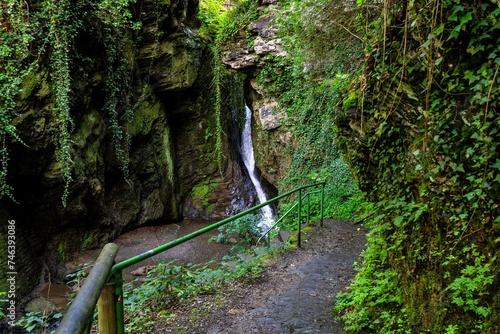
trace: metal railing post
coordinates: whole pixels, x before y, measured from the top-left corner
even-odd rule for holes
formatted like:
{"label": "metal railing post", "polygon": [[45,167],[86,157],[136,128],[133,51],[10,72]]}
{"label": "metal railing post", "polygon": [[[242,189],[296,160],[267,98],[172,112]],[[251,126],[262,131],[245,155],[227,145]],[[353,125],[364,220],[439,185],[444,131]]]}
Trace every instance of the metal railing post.
{"label": "metal railing post", "polygon": [[302,192],[300,188],[298,191],[298,235],[297,242],[299,249],[301,246],[301,223],[302,215],[301,217],[302,211]]}
{"label": "metal railing post", "polygon": [[324,192],[325,184],[324,181],[321,185],[321,192],[320,197],[321,195],[320,208],[320,226],[323,227],[324,207]]}
{"label": "metal railing post", "polygon": [[311,219],[311,194],[307,194],[307,223],[308,225]]}
{"label": "metal railing post", "polygon": [[115,293],[116,297],[115,301],[116,317],[116,324],[117,334],[124,334],[124,311],[123,282],[122,269],[114,273],[115,285]]}

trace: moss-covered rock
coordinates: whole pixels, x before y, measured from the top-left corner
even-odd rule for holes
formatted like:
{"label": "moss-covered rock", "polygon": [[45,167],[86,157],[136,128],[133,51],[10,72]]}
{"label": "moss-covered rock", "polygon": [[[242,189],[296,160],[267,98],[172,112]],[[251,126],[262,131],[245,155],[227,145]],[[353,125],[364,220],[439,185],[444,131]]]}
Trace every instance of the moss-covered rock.
{"label": "moss-covered rock", "polygon": [[[31,244],[21,256],[24,260],[21,269],[26,276],[26,290],[32,287],[40,276],[42,262],[48,270],[43,276],[50,276],[53,281],[62,280],[65,274],[64,262],[82,247],[89,248],[96,247],[137,226],[154,222],[174,222],[184,218],[199,219],[219,219],[247,208],[254,198],[250,183],[243,173],[232,136],[231,109],[225,109],[221,122],[225,124],[223,138],[224,170],[219,170],[213,140],[207,140],[218,121],[213,110],[210,91],[206,85],[211,76],[210,54],[201,38],[197,34],[197,0],[142,1],[143,23],[141,31],[126,31],[122,47],[124,67],[107,63],[106,50],[110,50],[104,25],[86,6],[77,6],[73,10],[80,10],[81,25],[76,27],[74,44],[69,52],[70,63],[71,91],[68,95],[72,122],[70,130],[71,179],[66,206],[60,202],[64,189],[64,170],[54,155],[54,148],[57,137],[58,119],[54,109],[54,94],[48,62],[40,61],[38,69],[23,79],[17,101],[17,113],[13,123],[24,144],[15,139],[9,142],[10,157],[7,183],[14,187],[13,193],[19,204],[2,199],[2,215],[15,220],[29,234],[19,233],[19,245]],[[107,66],[128,70],[124,83],[109,84],[114,74]],[[110,115],[108,101],[111,91],[115,88],[116,116]],[[211,191],[200,192],[208,183]],[[122,165],[128,155],[128,166]],[[115,131],[119,126],[124,132]]]}

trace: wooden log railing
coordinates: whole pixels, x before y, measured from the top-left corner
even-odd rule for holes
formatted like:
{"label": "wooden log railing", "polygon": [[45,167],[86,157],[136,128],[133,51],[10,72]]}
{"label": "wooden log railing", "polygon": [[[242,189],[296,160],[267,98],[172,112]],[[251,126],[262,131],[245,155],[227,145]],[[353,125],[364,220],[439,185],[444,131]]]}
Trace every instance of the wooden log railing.
{"label": "wooden log railing", "polygon": [[[114,263],[115,258],[118,252],[118,245],[113,243],[109,243],[105,245],[88,276],[85,280],[80,290],[71,304],[56,331],[56,334],[72,334],[88,332],[90,328],[96,303],[101,295],[106,299],[109,292],[107,287],[103,290],[107,282],[110,271]],[[112,316],[104,320],[115,322],[115,315],[113,311]],[[114,305],[115,303],[114,296],[110,302]],[[113,296],[114,295],[114,287],[111,287]]]}

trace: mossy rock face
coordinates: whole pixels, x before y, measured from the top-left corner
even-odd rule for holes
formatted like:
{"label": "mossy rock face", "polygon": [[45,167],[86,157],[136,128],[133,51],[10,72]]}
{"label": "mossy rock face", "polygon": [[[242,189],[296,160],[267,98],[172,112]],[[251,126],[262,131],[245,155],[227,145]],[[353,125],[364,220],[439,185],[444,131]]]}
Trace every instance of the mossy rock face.
{"label": "mossy rock face", "polygon": [[[98,25],[93,21],[91,31],[96,30],[96,36],[88,36],[88,31],[79,35],[75,50],[90,59],[74,58],[71,66],[72,90],[70,95],[71,109],[71,181],[66,206],[60,201],[64,190],[63,171],[54,154],[57,120],[54,114],[53,97],[47,63],[41,63],[38,71],[25,78],[18,103],[18,115],[13,122],[27,146],[15,141],[9,146],[10,154],[8,181],[14,188],[14,193],[20,204],[10,203],[5,209],[7,217],[13,217],[31,233],[36,233],[36,238],[19,234],[20,242],[33,242],[32,251],[44,255],[42,260],[53,280],[62,279],[64,275],[64,259],[83,248],[98,248],[124,231],[153,222],[169,223],[183,219],[221,219],[247,208],[256,202],[255,192],[240,163],[240,159],[234,141],[230,107],[223,110],[221,120],[217,120],[212,106],[211,93],[206,84],[213,75],[207,49],[195,31],[197,0],[164,2],[146,1],[142,3],[146,12],[139,38],[130,34],[131,40],[126,43],[125,57],[133,73],[130,92],[119,92],[125,101],[118,101],[117,122],[130,135],[128,175],[126,179],[113,142],[113,125],[108,112],[103,111],[107,97],[106,83],[109,78],[105,54],[86,49],[90,47],[104,48]],[[41,261],[26,262],[27,287],[40,276]],[[216,139],[214,130],[218,121],[222,122],[222,152],[215,152]],[[135,115],[130,124],[126,124],[128,101]],[[223,154],[223,164],[219,170],[218,153]],[[160,9],[159,22],[154,10],[158,4]],[[64,257],[57,249],[64,242]],[[82,245],[82,236],[93,236]],[[159,26],[163,29],[159,36],[154,33]],[[123,137],[117,140],[127,146]]]}
{"label": "mossy rock face", "polygon": [[[159,45],[151,44],[145,45],[140,49],[139,56],[139,61],[145,64],[149,63],[148,71],[151,78],[151,83],[157,91],[185,90],[192,86],[196,80],[201,67],[201,59],[204,46],[196,33],[191,29],[186,27],[179,32],[168,37],[168,39],[159,41]],[[153,54],[157,55],[152,57]]]}
{"label": "mossy rock face", "polygon": [[143,99],[138,102],[134,107],[134,118],[129,130],[130,136],[142,135],[146,135],[151,132],[152,126],[155,121],[162,116],[163,108],[159,99],[154,96],[149,90],[148,88],[143,88],[148,91],[142,93]]}

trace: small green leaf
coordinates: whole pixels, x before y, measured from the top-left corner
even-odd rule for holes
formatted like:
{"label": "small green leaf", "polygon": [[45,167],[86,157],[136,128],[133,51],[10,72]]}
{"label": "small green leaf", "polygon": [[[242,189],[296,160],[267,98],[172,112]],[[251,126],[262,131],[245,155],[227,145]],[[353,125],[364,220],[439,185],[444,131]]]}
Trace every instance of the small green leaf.
{"label": "small green leaf", "polygon": [[497,159],[495,163],[491,166],[493,168],[500,169],[500,159]]}
{"label": "small green leaf", "polygon": [[404,217],[403,216],[399,216],[395,218],[394,221],[394,225],[398,227],[400,226],[402,221],[403,221]]}
{"label": "small green leaf", "polygon": [[472,12],[467,12],[465,16],[460,17],[460,25],[462,25],[462,26],[466,24],[467,23],[472,20]]}

